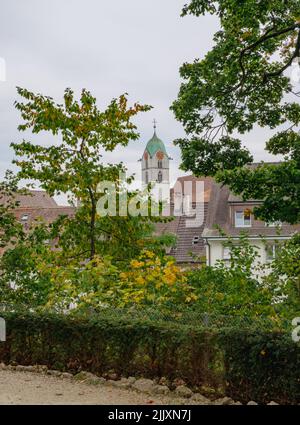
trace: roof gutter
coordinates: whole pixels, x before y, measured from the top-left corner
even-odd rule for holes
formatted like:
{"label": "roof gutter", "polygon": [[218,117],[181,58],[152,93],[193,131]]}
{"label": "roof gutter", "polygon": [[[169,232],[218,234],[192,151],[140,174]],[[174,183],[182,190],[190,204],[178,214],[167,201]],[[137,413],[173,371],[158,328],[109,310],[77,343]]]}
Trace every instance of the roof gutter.
{"label": "roof gutter", "polygon": [[[255,235],[256,236],[247,235],[248,239],[251,240],[265,240],[263,239],[270,240],[275,240],[273,239],[280,240],[287,240],[293,237],[292,236],[292,235],[281,236],[275,235],[266,236],[262,235],[261,236]],[[239,240],[240,238],[240,236],[234,236],[228,235],[228,237],[222,237],[224,236],[217,237],[219,236],[207,236],[203,238],[206,242],[208,245],[208,240],[213,241],[218,241],[231,239],[234,240]]]}

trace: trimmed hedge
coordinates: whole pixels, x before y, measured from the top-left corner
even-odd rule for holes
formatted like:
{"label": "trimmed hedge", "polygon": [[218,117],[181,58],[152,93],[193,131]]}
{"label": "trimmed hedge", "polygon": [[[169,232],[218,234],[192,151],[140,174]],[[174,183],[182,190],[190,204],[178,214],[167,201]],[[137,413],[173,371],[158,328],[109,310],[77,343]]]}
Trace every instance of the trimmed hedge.
{"label": "trimmed hedge", "polygon": [[292,341],[291,336],[285,333],[231,328],[217,330],[175,323],[107,317],[101,315],[89,318],[73,318],[66,316],[23,313],[0,313],[7,320],[7,341],[0,344],[0,362],[9,363],[15,362],[24,365],[45,364],[48,368],[74,372],[85,370],[101,375],[111,370],[122,376],[166,377],[170,379],[180,378],[193,387],[209,386],[216,389],[223,388],[225,394],[237,400],[245,402],[252,400],[263,403],[273,400],[282,403],[300,403],[300,347]]}
{"label": "trimmed hedge", "polygon": [[225,373],[224,377],[227,383],[227,392],[231,397],[245,401],[253,400],[264,403],[274,400],[279,403],[300,403],[300,345],[292,341],[291,333],[275,331],[271,332],[259,330],[252,331],[240,329],[238,330],[226,329],[220,337],[224,353],[224,365]]}

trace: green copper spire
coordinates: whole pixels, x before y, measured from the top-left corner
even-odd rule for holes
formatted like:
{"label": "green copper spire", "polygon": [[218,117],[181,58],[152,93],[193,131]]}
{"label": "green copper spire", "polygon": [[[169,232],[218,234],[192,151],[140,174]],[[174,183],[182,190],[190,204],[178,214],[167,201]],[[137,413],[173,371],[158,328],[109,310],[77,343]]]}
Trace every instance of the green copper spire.
{"label": "green copper spire", "polygon": [[146,149],[151,157],[153,157],[156,153],[160,151],[164,153],[168,157],[165,146],[162,140],[157,137],[156,130],[156,120],[154,120],[154,134],[147,144]]}

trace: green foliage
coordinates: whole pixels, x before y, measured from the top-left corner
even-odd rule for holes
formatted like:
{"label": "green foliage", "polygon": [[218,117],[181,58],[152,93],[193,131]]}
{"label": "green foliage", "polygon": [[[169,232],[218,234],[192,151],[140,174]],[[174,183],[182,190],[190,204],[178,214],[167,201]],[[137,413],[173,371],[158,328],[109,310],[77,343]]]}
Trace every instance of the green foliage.
{"label": "green foliage", "polygon": [[39,269],[40,273],[49,277],[50,284],[46,302],[38,307],[41,309],[62,312],[67,311],[71,309],[73,314],[80,312],[88,312],[98,310],[104,307],[113,306],[112,299],[118,296],[118,283],[119,271],[117,267],[113,265],[110,257],[94,257],[93,260],[79,266],[77,259],[70,259],[68,263],[64,263],[63,259],[55,256],[52,262],[44,261],[39,264]]}
{"label": "green foliage", "polygon": [[55,251],[48,245],[44,245],[45,237],[49,235],[44,227],[44,234],[39,226],[21,243],[14,248],[5,252],[1,262],[2,272],[0,279],[0,288],[2,301],[16,306],[25,305],[36,311],[43,310],[61,312],[68,311],[73,314],[95,311],[99,311],[103,308],[121,308],[131,306],[153,306],[160,308],[176,305],[180,308],[193,303],[196,298],[193,286],[189,284],[184,274],[175,264],[173,259],[155,253],[151,251],[144,251],[136,260],[131,260],[128,264],[121,262],[116,265],[109,256],[96,256],[90,261],[80,264],[77,257],[66,259],[64,253],[60,251]]}
{"label": "green foliage", "polygon": [[161,307],[164,306],[177,305],[179,308],[193,303],[197,298],[194,292],[194,289],[182,271],[175,263],[175,259],[164,257],[160,258],[150,251],[146,251],[136,260],[132,260],[128,270],[121,273],[120,275],[119,298],[119,307],[140,305]]}
{"label": "green foliage", "polygon": [[[95,98],[87,91],[83,89],[79,102],[75,100],[73,90],[65,89],[63,104],[56,104],[52,98],[32,93],[25,89],[18,88],[18,93],[25,101],[15,103],[16,108],[20,111],[24,123],[18,126],[20,131],[31,130],[33,134],[46,131],[60,137],[60,143],[47,146],[43,146],[26,141],[11,144],[18,158],[14,162],[20,167],[19,178],[34,180],[50,195],[63,193],[69,194],[73,202],[80,201],[81,208],[76,212],[75,217],[65,220],[64,247],[70,246],[74,254],[78,255],[82,254],[82,258],[92,258],[99,253],[99,247],[104,245],[106,250],[118,240],[120,247],[123,235],[127,233],[128,237],[123,240],[123,246],[127,248],[131,243],[134,247],[135,238],[129,239],[133,235],[132,228],[139,223],[130,222],[126,219],[117,221],[117,227],[105,218],[104,222],[97,215],[96,206],[101,195],[97,190],[98,184],[103,181],[119,182],[120,173],[124,173],[125,169],[122,163],[115,165],[104,165],[101,161],[104,151],[112,151],[119,146],[127,146],[131,140],[138,140],[139,134],[132,120],[139,112],[148,111],[150,106],[135,104],[129,108],[126,95],[122,95],[119,99],[113,99],[104,112],[98,109]],[[141,230],[137,229],[138,236]]]}
{"label": "green foliage", "polygon": [[291,319],[299,315],[300,307],[300,235],[296,234],[292,239],[288,241],[277,250],[277,254],[275,260],[272,265],[272,272],[268,278],[268,282],[275,282],[278,287],[278,294],[284,301],[284,308],[282,308],[281,314]]}
{"label": "green foliage", "polygon": [[267,403],[271,401],[275,401],[281,404],[298,404],[300,399],[300,346],[293,341],[289,332],[267,331],[260,329],[252,330],[248,331],[242,328],[238,329],[224,329],[221,339],[221,343],[225,353],[224,362],[226,366],[225,379],[227,383],[227,393],[234,399],[239,399],[244,402],[254,400],[259,403]]}
{"label": "green foliage", "polygon": [[293,251],[294,259],[292,267],[289,262],[291,250],[289,246],[283,247],[270,275],[261,276],[267,267],[260,264],[256,247],[251,244],[246,235],[241,236],[238,242],[229,238],[225,244],[230,250],[230,258],[227,262],[219,261],[215,267],[204,267],[183,272],[175,263],[173,259],[164,255],[159,251],[141,250],[139,256],[127,261],[116,261],[109,255],[97,255],[90,261],[78,261],[77,255],[66,257],[64,250],[55,250],[44,241],[55,239],[57,223],[49,228],[42,224],[36,227],[11,249],[7,249],[1,260],[0,288],[2,302],[18,305],[26,305],[35,310],[63,312],[70,311],[74,314],[95,312],[104,308],[155,307],[165,311],[175,308],[179,312],[189,307],[198,314],[207,314],[214,317],[232,317],[250,320],[265,319],[280,326],[283,317],[293,318],[299,309],[298,276],[298,251]]}
{"label": "green foliage", "polygon": [[21,224],[15,219],[13,212],[18,205],[16,198],[17,193],[20,193],[18,186],[18,180],[11,171],[7,171],[4,180],[0,182],[0,249],[6,247],[9,243],[14,244],[17,238],[22,236],[23,233]]}
{"label": "green foliage", "polygon": [[204,267],[200,269],[191,271],[186,275],[189,282],[195,289],[195,294],[197,295],[196,308],[203,312],[211,314],[246,317],[250,319],[255,319],[261,317],[269,318],[276,323],[280,323],[280,318],[274,304],[274,299],[276,295],[277,283],[272,281],[267,282],[259,278],[257,273],[263,271],[263,266],[259,263],[257,248],[249,243],[247,236],[243,234],[237,242],[229,238],[225,245],[230,249],[230,259],[228,261],[219,261],[215,267]]}
{"label": "green foliage", "polygon": [[278,164],[261,164],[254,168],[240,168],[233,171],[227,170],[217,176],[218,181],[221,181],[229,186],[236,193],[241,194],[244,199],[264,199],[262,205],[254,208],[254,215],[267,222],[274,222],[278,221],[296,224],[300,222],[300,197],[299,193],[300,181],[300,157],[298,156]]}
{"label": "green foliage", "polygon": [[[190,0],[183,10],[183,15],[191,14],[198,16],[210,13],[219,17],[221,29],[214,35],[214,45],[204,58],[182,66],[180,72],[183,82],[177,99],[172,106],[176,118],[181,121],[190,137],[175,141],[182,149],[182,169],[191,171],[196,175],[214,175],[219,182],[227,184],[232,191],[245,197],[264,200],[263,206],[255,211],[258,216],[269,221],[281,220],[294,224],[300,220],[300,201],[299,192],[300,174],[299,140],[300,108],[298,103],[299,91],[296,81],[290,79],[286,72],[293,66],[293,74],[300,73],[297,60],[300,55],[300,12],[298,0],[284,1],[228,0]],[[280,128],[279,132],[267,142],[266,147],[271,154],[285,154],[285,161],[276,167],[267,164],[253,169],[245,166],[253,160],[250,152],[242,146],[242,141],[233,137],[237,133],[243,134],[251,131],[255,125],[272,129]]]}
{"label": "green foliage", "polygon": [[285,243],[280,249],[273,265],[274,270],[276,270],[281,276],[285,276],[292,279],[300,279],[300,234],[295,234],[292,238]]}
{"label": "green foliage", "polygon": [[[201,174],[206,176],[210,175],[214,175],[221,170],[226,170],[241,166],[252,161],[252,158],[247,150],[247,149],[241,147],[241,142],[237,139],[231,138],[227,136],[222,136],[216,143],[207,143],[206,139],[194,136],[189,139],[184,139],[180,140],[180,146],[182,153],[183,161],[182,168],[186,170],[190,169],[197,175]],[[205,160],[201,162],[200,158],[205,158]],[[199,170],[199,164],[201,164],[201,170]]]}
{"label": "green foliage", "polygon": [[18,238],[13,247],[7,247],[0,259],[0,287],[1,301],[18,305],[23,304],[35,308],[46,303],[51,284],[49,277],[49,273],[41,273],[40,266],[43,261],[50,262],[54,254],[50,245],[45,242],[55,238],[55,233],[54,229],[50,228],[43,223],[38,223],[31,231],[24,233],[22,238]]}
{"label": "green foliage", "polygon": [[295,344],[288,333],[276,331],[238,328],[234,327],[214,329],[204,328],[195,321],[187,325],[183,325],[173,320],[168,322],[164,321],[151,320],[145,308],[140,320],[132,315],[104,309],[101,313],[87,318],[17,312],[1,312],[7,323],[7,342],[0,345],[0,362],[15,362],[26,365],[45,364],[49,368],[76,373],[85,370],[101,375],[113,370],[120,376],[165,377],[171,381],[177,378],[183,379],[188,385],[200,389],[209,387],[213,396],[217,399],[222,393],[244,402],[251,400],[263,403],[273,400],[282,403],[299,403],[300,355],[299,345]]}
{"label": "green foliage", "polygon": [[[153,222],[167,220],[159,217],[145,217],[120,214],[118,200],[126,193],[125,208],[134,196],[143,202],[143,196],[138,191],[128,193],[127,186],[133,178],[123,179],[125,169],[122,163],[115,165],[104,165],[101,159],[103,152],[113,150],[120,146],[124,146],[140,137],[132,120],[139,112],[150,110],[150,106],[135,104],[129,108],[125,95],[113,100],[104,112],[98,110],[95,98],[86,90],[82,91],[80,101],[76,101],[70,88],[65,91],[63,105],[55,103],[53,99],[18,88],[18,92],[25,102],[16,102],[16,106],[25,122],[18,127],[20,131],[31,130],[35,134],[46,130],[61,139],[59,144],[44,146],[25,141],[12,144],[18,158],[14,161],[20,168],[17,179],[8,173],[6,181],[1,184],[1,198],[5,197],[6,203],[0,206],[1,242],[6,249],[0,260],[0,291],[3,302],[29,306],[33,309],[51,308],[59,312],[75,305],[79,310],[100,308],[102,304],[118,305],[126,302],[131,282],[126,285],[120,277],[121,272],[127,271],[131,261],[149,248],[157,260],[164,262],[164,247],[174,243],[174,238],[170,235],[155,237]],[[36,181],[51,196],[62,193],[68,194],[73,203],[80,201],[72,215],[62,215],[53,223],[49,224],[36,220],[26,232],[20,232],[23,228],[15,219],[12,213],[14,205],[12,194],[17,191],[17,183],[20,178]],[[97,203],[103,195],[98,185],[102,182],[114,183],[116,198],[116,216],[102,215],[97,212]],[[177,273],[176,278],[179,284],[184,278]],[[143,288],[131,288],[135,291],[148,292]],[[14,235],[14,245],[8,244]],[[163,269],[157,277],[163,277]]]}
{"label": "green foliage", "polygon": [[[166,323],[149,320],[146,316],[141,320],[104,309],[102,313],[88,318],[21,313],[0,313],[7,320],[7,342],[0,345],[0,361],[8,362],[15,361],[21,364],[47,364],[48,367],[75,372],[82,370],[87,370],[98,374],[102,374],[113,369],[120,375],[127,376],[141,376],[150,377],[165,376],[172,379],[181,378],[193,385],[201,383],[216,382],[218,378],[210,368],[208,363],[217,353],[213,352],[214,335],[207,333],[205,329],[188,326],[177,326],[171,323]],[[144,310],[145,316],[148,312]]]}

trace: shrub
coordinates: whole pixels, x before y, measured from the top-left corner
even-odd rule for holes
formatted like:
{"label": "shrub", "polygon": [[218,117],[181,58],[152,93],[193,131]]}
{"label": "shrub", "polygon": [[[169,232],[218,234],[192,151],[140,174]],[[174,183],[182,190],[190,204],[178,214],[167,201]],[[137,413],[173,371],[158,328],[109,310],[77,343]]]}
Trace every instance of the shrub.
{"label": "shrub", "polygon": [[276,309],[276,305],[272,302],[276,292],[274,289],[276,282],[271,286],[266,285],[253,278],[233,269],[227,269],[225,265],[223,268],[205,267],[188,272],[187,277],[188,281],[193,288],[196,296],[195,309],[212,314],[242,316],[254,318],[263,316],[281,321]]}
{"label": "shrub", "polygon": [[224,352],[224,361],[225,379],[227,383],[227,393],[232,397],[246,401],[253,400],[264,403],[274,400],[279,403],[299,403],[300,399],[300,346],[293,342],[290,334],[280,331],[267,332],[262,330],[250,331],[238,329],[229,329],[221,335],[222,345]]}
{"label": "shrub", "polygon": [[193,324],[185,325],[175,320],[167,322],[150,320],[144,310],[144,316],[140,318],[108,310],[89,318],[64,316],[50,314],[8,313],[1,314],[7,319],[8,341],[0,344],[0,360],[6,363],[13,362],[26,365],[35,364],[45,364],[50,368],[74,372],[85,370],[101,375],[113,369],[121,376],[135,375],[151,378],[164,376],[170,379],[180,378],[193,387],[209,386],[217,392],[220,388],[229,396],[245,402],[251,399],[263,403],[273,400],[283,403],[300,403],[300,349],[287,333],[280,331],[257,330],[253,328],[243,329],[235,327],[219,328],[206,328]]}
{"label": "shrub", "polygon": [[88,319],[84,318],[53,315],[22,313],[5,313],[8,334],[6,343],[0,345],[0,360],[7,363],[12,361],[22,364],[45,364],[50,368],[55,368],[76,372],[82,370],[87,370],[101,375],[112,369],[120,375],[133,375],[151,377],[166,376],[172,379],[178,377],[185,380],[193,386],[201,382],[216,382],[217,378],[209,366],[215,362],[214,357],[219,353],[214,347],[214,334],[200,328],[169,323],[156,323],[150,320],[132,319],[120,316],[116,313],[110,316],[108,312]]}
{"label": "shrub", "polygon": [[[54,310],[58,312],[63,312],[71,308],[83,311],[100,310],[104,307],[119,308],[130,306],[164,306],[175,304],[183,306],[191,304],[197,299],[194,289],[189,283],[185,275],[175,263],[174,259],[145,249],[136,259],[132,259],[127,265],[123,263],[116,265],[112,262],[112,258],[107,256],[95,256],[92,260],[78,266],[78,259],[69,259],[67,263],[61,256],[61,252],[49,251],[47,256],[43,251],[41,257],[35,251],[31,257],[26,250],[27,256],[15,249],[5,256],[5,261],[9,263],[12,273],[6,273],[2,281],[0,275],[0,294],[3,301],[10,304],[27,305],[31,308],[38,310]],[[13,290],[10,282],[16,283]]]}

